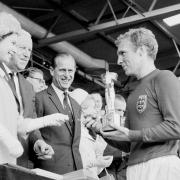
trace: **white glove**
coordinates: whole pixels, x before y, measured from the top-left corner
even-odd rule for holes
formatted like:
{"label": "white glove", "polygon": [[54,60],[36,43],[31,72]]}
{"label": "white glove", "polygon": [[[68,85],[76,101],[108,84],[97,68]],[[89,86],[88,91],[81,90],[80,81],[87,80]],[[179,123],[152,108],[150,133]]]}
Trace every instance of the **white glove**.
{"label": "white glove", "polygon": [[60,125],[64,124],[64,122],[69,120],[69,119],[68,115],[65,115],[60,113],[56,113],[54,114],[53,114],[42,117],[43,119],[43,127],[50,126],[62,126]]}
{"label": "white glove", "polygon": [[23,154],[23,150],[24,151],[22,146],[20,142],[16,139],[13,140],[8,142],[10,143],[12,143],[7,146],[9,150],[10,155],[16,158],[21,156]]}
{"label": "white glove", "polygon": [[11,134],[4,126],[0,125],[0,141],[7,149],[10,155],[16,158],[22,155],[23,151],[23,148],[21,144],[18,140],[17,138],[12,135]]}
{"label": "white glove", "polygon": [[113,158],[113,156],[99,156],[98,155],[97,160],[95,165],[100,168],[110,167],[109,166],[111,165]]}
{"label": "white glove", "polygon": [[65,115],[60,113],[57,113],[49,115],[39,118],[33,119],[28,118],[24,119],[21,117],[19,118],[18,123],[18,133],[22,136],[23,136],[30,132],[34,130],[48,126],[61,126],[66,120],[70,120],[69,119],[68,115]]}

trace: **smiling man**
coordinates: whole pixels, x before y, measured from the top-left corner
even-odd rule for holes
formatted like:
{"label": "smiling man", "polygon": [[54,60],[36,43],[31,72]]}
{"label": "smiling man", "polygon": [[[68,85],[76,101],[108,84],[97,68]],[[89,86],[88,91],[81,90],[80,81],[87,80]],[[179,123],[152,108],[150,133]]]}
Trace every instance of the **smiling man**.
{"label": "smiling man", "polygon": [[[6,62],[4,66],[7,73],[11,74],[13,81],[14,79],[14,83],[13,83],[15,88],[11,88],[13,92],[16,99],[20,115],[21,115],[25,118],[34,118],[36,117],[35,104],[35,94],[31,85],[19,72],[20,71],[24,70],[28,62],[29,62],[32,50],[32,42],[31,35],[26,31],[22,29],[19,34],[16,44],[16,53],[11,57],[11,61]],[[30,167],[32,166],[28,160],[28,140],[26,140],[21,137],[19,137],[19,139],[23,145],[24,151],[23,155],[17,160],[17,164],[26,167]]]}
{"label": "smiling man", "polygon": [[101,132],[107,139],[119,141],[118,146],[120,148],[126,148],[125,143],[130,145],[130,154],[128,162],[127,175],[127,180],[155,180],[159,179],[176,180],[180,179],[180,161],[177,156],[178,146],[178,140],[180,136],[180,112],[179,110],[180,104],[178,100],[180,97],[180,86],[178,80],[174,74],[167,70],[158,70],[155,65],[155,62],[158,49],[158,44],[154,34],[149,30],[145,28],[139,28],[137,29],[132,29],[118,37],[116,43],[118,50],[117,49],[118,59],[118,64],[121,65],[124,70],[126,75],[130,76],[135,76],[138,80],[138,84],[136,88],[129,96],[127,102],[127,118],[126,127],[115,127],[115,132],[105,133]]}
{"label": "smiling man", "polygon": [[[127,180],[158,180],[156,179],[176,180],[180,180],[180,160],[177,155],[178,149],[178,145],[180,134],[180,113],[179,109],[180,105],[180,84],[176,76],[171,72],[167,70],[160,70],[156,68],[155,63],[156,57],[158,50],[158,44],[154,34],[149,30],[145,28],[139,28],[135,29],[131,29],[127,32],[119,36],[116,41],[118,58],[118,64],[121,65],[127,76],[135,76],[137,79],[137,86],[133,92],[129,96],[127,102],[127,117],[125,123],[126,127],[118,127],[112,124],[114,131],[110,132],[101,132],[104,137],[113,145],[126,152],[130,152],[127,170]],[[93,124],[88,122],[89,125],[93,126]]]}
{"label": "smiling man", "polygon": [[[17,48],[17,52],[12,56],[11,61],[5,63],[5,68],[7,72],[7,73],[11,74],[15,84],[15,89],[13,89],[15,96],[18,100],[19,110],[20,114],[24,116],[25,117],[36,117],[35,109],[31,107],[33,107],[34,98],[30,98],[35,96],[31,85],[27,81],[19,72],[24,70],[28,62],[29,62],[32,50],[32,41],[31,36],[27,31],[23,30],[21,30],[17,40],[16,46]],[[30,102],[32,102],[31,106],[29,106]],[[27,103],[29,108],[26,107]]]}
{"label": "smiling man", "polygon": [[24,70],[28,63],[29,62],[32,50],[32,41],[31,36],[27,31],[23,30],[22,29],[20,36],[19,35],[17,43],[16,45],[18,50],[16,54],[14,55],[13,60],[13,61],[15,65],[12,67],[16,70],[14,71],[20,71]]}
{"label": "smiling man", "polygon": [[76,64],[74,59],[70,54],[63,53],[55,57],[52,65],[51,74],[53,78],[52,84],[45,90],[38,93],[36,97],[36,106],[38,118],[39,117],[59,112],[69,115],[69,122],[66,122],[63,126],[59,127],[52,127],[40,129],[39,132],[33,132],[30,136],[31,141],[34,145],[34,149],[37,154],[37,157],[34,163],[36,168],[44,169],[59,174],[63,174],[77,170],[82,168],[82,163],[79,151],[79,144],[81,131],[80,124],[80,107],[76,101],[68,95],[68,90],[72,83],[74,79],[74,75],[76,70]]}

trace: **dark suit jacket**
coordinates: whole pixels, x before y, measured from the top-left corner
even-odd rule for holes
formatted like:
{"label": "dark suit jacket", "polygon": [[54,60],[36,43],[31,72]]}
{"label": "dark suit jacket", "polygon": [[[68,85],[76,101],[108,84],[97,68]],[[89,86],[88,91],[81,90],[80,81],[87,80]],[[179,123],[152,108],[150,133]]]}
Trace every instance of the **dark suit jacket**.
{"label": "dark suit jacket", "polygon": [[[81,157],[79,151],[79,146],[81,130],[80,121],[80,107],[76,101],[70,97],[70,100],[73,111],[74,117],[75,128],[74,129],[74,133],[72,133],[71,128],[69,122],[65,122],[61,127],[48,127],[40,129],[41,137],[35,132],[31,133],[30,138],[34,143],[37,139],[42,138],[50,145],[51,145],[55,153],[51,160],[38,160],[36,159],[34,163],[35,167],[47,170],[56,173],[60,174],[64,174],[75,170],[82,169],[82,162]],[[37,94],[36,99],[36,104],[37,116],[39,117],[59,112],[65,114],[63,107],[59,99],[51,85],[48,89],[41,92]]]}
{"label": "dark suit jacket", "polygon": [[[32,86],[22,75],[18,73],[18,76],[20,91],[22,99],[23,107],[24,110],[23,115],[24,118],[36,118],[35,102],[35,94]],[[29,168],[32,167],[32,166],[28,160],[29,158],[29,146],[28,139],[26,140],[20,137],[18,137],[21,142],[22,146],[23,144],[24,151],[23,155],[21,157],[17,159],[17,164],[21,166]]]}

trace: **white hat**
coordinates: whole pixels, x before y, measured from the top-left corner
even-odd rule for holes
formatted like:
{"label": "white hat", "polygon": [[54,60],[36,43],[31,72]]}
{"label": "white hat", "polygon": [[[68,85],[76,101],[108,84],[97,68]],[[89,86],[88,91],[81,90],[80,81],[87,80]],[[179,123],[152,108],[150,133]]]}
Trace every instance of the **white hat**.
{"label": "white hat", "polygon": [[19,34],[20,29],[21,31],[21,26],[18,20],[12,15],[8,13],[4,12],[0,12],[0,36],[7,35],[5,34],[11,33],[15,33]]}
{"label": "white hat", "polygon": [[69,93],[71,97],[77,101],[80,106],[81,104],[84,100],[85,100],[88,95],[88,92],[80,88],[78,88]]}

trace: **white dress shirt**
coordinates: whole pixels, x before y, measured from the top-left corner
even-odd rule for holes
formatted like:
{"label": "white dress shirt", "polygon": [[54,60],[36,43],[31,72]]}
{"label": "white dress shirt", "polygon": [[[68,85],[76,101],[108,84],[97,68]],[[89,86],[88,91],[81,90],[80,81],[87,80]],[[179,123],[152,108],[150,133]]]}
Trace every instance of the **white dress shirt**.
{"label": "white dress shirt", "polygon": [[[64,107],[63,101],[64,99],[64,91],[63,91],[58,88],[52,83],[53,84],[51,84],[57,95],[63,107]],[[72,107],[69,99],[68,97],[68,102],[71,109],[72,111]],[[68,90],[67,93],[69,94]]]}

